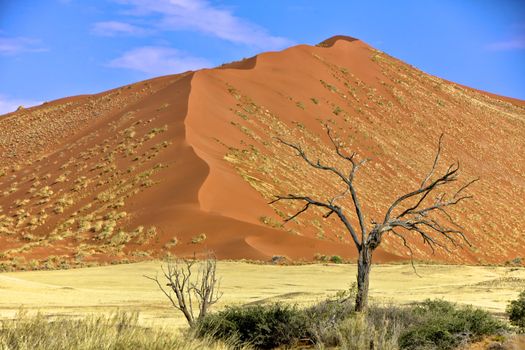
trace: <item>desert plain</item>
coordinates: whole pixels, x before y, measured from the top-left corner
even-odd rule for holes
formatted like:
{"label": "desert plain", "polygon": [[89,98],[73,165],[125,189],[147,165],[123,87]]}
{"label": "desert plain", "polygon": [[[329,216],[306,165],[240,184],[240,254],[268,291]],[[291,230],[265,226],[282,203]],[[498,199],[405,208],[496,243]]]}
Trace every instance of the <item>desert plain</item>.
{"label": "desert plain", "polygon": [[[13,318],[20,309],[33,313],[39,311],[51,317],[61,315],[76,317],[91,314],[108,314],[118,310],[139,312],[141,324],[145,326],[179,329],[186,326],[182,314],[175,310],[154,283],[144,277],[161,273],[159,261],[64,270],[0,273],[0,316]],[[515,299],[525,282],[525,269],[521,267],[449,265],[416,265],[417,276],[410,264],[376,264],[372,268],[370,296],[374,304],[405,304],[428,299],[443,298],[449,301],[481,307],[501,317],[509,300]],[[252,304],[270,302],[288,302],[306,306],[350,287],[355,280],[356,268],[355,264],[309,264],[288,266],[222,261],[217,266],[223,296],[213,310],[218,310],[232,304]]]}

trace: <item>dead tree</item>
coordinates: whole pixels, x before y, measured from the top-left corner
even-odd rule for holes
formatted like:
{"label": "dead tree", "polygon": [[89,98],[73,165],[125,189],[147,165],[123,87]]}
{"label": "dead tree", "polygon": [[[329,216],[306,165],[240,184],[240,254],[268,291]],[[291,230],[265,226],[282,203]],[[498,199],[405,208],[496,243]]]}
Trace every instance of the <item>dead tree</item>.
{"label": "dead tree", "polygon": [[[197,321],[203,318],[207,313],[210,307],[218,301],[223,294],[219,291],[219,281],[216,276],[216,270],[217,262],[214,256],[209,256],[201,262],[195,259],[177,259],[173,261],[168,261],[166,267],[161,266],[164,278],[162,282],[158,277],[144,276],[147,278],[154,281],[162,292],[166,295],[173,307],[183,313],[190,327],[193,327]],[[195,276],[194,266],[196,263],[199,267]],[[197,314],[193,311],[196,306]]]}
{"label": "dead tree", "polygon": [[[369,227],[365,222],[365,217],[354,184],[354,180],[358,169],[368,161],[367,159],[357,161],[355,153],[346,153],[340,141],[332,135],[331,130],[326,126],[328,136],[338,157],[345,161],[348,165],[348,169],[342,169],[327,165],[318,159],[314,160],[308,156],[301,146],[278,138],[278,141],[296,151],[298,155],[312,168],[334,174],[344,184],[345,190],[332,198],[324,200],[313,198],[307,195],[299,194],[278,195],[270,204],[280,201],[297,201],[305,203],[303,207],[284,221],[290,221],[306,211],[312,206],[327,209],[323,217],[327,218],[334,214],[338,217],[350,235],[358,253],[357,293],[355,311],[364,311],[368,305],[369,277],[373,252],[380,244],[385,233],[399,237],[412,256],[412,250],[405,234],[409,232],[416,232],[422,239],[424,243],[429,245],[433,253],[436,247],[448,250],[447,245],[444,241],[457,247],[461,240],[470,245],[458,224],[454,222],[447,209],[473,196],[463,194],[465,190],[478,179],[466,183],[450,195],[438,191],[442,188],[448,186],[457,181],[459,174],[459,162],[452,164],[440,175],[435,175],[441,152],[443,134],[439,139],[437,152],[432,167],[418,188],[397,198],[389,207],[383,219],[378,222],[372,221]],[[353,209],[344,208],[340,203],[346,195],[350,195]],[[350,215],[356,215],[359,225],[355,227],[349,219]],[[435,199],[430,199],[435,193]]]}

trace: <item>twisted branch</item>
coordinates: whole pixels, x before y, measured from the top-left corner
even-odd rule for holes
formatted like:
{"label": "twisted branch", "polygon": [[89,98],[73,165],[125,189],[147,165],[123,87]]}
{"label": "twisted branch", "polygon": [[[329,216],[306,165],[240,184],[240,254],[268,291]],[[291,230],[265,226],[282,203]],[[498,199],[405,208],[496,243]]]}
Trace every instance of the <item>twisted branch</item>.
{"label": "twisted branch", "polygon": [[[454,221],[447,209],[458,204],[464,200],[472,198],[472,196],[462,194],[479,179],[474,179],[461,186],[452,196],[448,197],[443,193],[436,196],[433,202],[426,204],[431,195],[439,189],[450,185],[458,180],[460,167],[459,162],[451,164],[443,173],[433,180],[437,171],[442,150],[443,134],[439,136],[437,151],[430,170],[424,178],[419,187],[415,190],[400,196],[390,205],[381,223],[372,222],[373,226],[368,232],[364,219],[364,214],[356,191],[353,183],[356,173],[369,159],[357,161],[355,152],[349,153],[345,152],[341,143],[333,133],[329,126],[325,125],[328,137],[338,157],[349,163],[350,167],[345,171],[322,163],[320,159],[313,161],[307,154],[301,146],[278,138],[279,142],[295,150],[297,155],[313,168],[335,174],[345,185],[345,190],[332,198],[325,201],[320,200],[304,195],[290,194],[277,196],[270,204],[280,201],[301,201],[305,205],[284,221],[287,222],[306,212],[310,207],[314,206],[327,209],[323,217],[327,218],[335,213],[348,231],[356,247],[360,251],[366,244],[373,244],[372,250],[381,242],[381,237],[388,232],[401,239],[405,247],[409,248],[408,243],[402,234],[393,230],[396,228],[416,232],[435,254],[435,246],[449,252],[448,246],[437,239],[441,237],[454,246],[459,245],[459,240],[471,245],[462,231],[462,227]],[[350,192],[355,213],[359,222],[360,236],[348,219],[343,209],[335,202],[345,197]],[[439,223],[435,217],[434,213],[441,214],[454,228]],[[412,200],[416,201],[408,206],[404,204]],[[398,214],[393,214],[400,209]]]}

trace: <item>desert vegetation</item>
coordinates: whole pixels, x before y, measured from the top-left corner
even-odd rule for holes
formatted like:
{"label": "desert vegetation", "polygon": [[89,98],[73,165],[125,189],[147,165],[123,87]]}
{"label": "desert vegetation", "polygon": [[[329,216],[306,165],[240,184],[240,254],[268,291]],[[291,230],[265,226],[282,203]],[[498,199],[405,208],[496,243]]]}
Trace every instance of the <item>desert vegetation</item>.
{"label": "desert vegetation", "polygon": [[356,313],[352,300],[355,296],[341,293],[337,296],[323,301],[307,308],[279,303],[266,305],[240,306],[228,307],[222,311],[210,314],[201,320],[196,327],[198,336],[211,336],[217,339],[237,339],[259,349],[270,349],[281,347],[311,346],[317,348],[337,347],[343,349],[367,350],[372,349],[431,349],[440,350],[455,349],[488,336],[500,336],[503,340],[507,330],[506,324],[485,311],[471,307],[461,307],[442,300],[429,300],[404,307],[388,306],[371,306],[367,313]]}
{"label": "desert vegetation", "polygon": [[525,288],[519,295],[517,299],[511,301],[507,307],[506,311],[508,315],[511,324],[519,328],[520,331],[525,333]]}
{"label": "desert vegetation", "polygon": [[[227,349],[241,346],[241,342],[246,342],[246,347],[268,348],[278,343],[283,347],[362,349],[369,350],[371,339],[379,349],[440,349],[482,340],[487,343],[510,344],[519,328],[506,321],[505,309],[510,300],[521,299],[515,292],[525,279],[524,269],[513,267],[486,267],[417,265],[421,278],[414,277],[411,265],[373,265],[375,279],[371,282],[371,302],[367,313],[355,313],[355,287],[348,288],[346,275],[357,273],[355,264],[273,265],[233,262],[217,262],[216,277],[221,283],[217,287],[222,296],[192,328],[188,334],[187,321],[155,284],[142,277],[159,275],[159,281],[167,291],[172,290],[156,262],[71,270],[41,271],[6,273],[0,274],[0,313],[2,317],[3,336],[20,343],[20,348],[43,348],[50,349],[57,344],[70,344],[69,348],[97,349],[102,348],[118,349],[116,342],[136,341],[136,348],[154,349],[136,339],[148,336],[153,346],[159,336],[176,349],[210,348]],[[127,313],[123,322],[126,326],[118,334],[118,317],[106,314],[116,307],[140,314]],[[77,335],[66,336],[75,326],[84,331],[88,340],[94,331],[101,335],[91,343],[82,343]],[[198,270],[205,266],[191,260],[194,264],[191,285],[198,287]],[[24,300],[26,313],[16,314],[19,304],[13,305],[13,299]],[[111,289],[107,284],[94,281],[111,281]],[[33,313],[37,309],[42,312],[39,317]],[[450,302],[441,299],[445,295]]]}
{"label": "desert vegetation", "polygon": [[[200,339],[214,339],[256,349],[312,347],[319,349],[334,347],[342,349],[369,350],[453,350],[490,336],[502,342],[509,333],[509,326],[486,311],[470,306],[459,306],[441,299],[427,300],[406,306],[376,305],[359,308],[356,304],[361,302],[357,283],[349,290],[339,292],[335,296],[306,307],[281,302],[243,305],[228,305],[222,310],[211,314],[209,309],[222,297],[216,273],[217,261],[210,254],[200,265],[196,274],[194,267],[197,262],[195,258],[168,261],[166,267],[162,267],[163,279],[159,280],[158,276],[146,278],[154,281],[176,310],[183,314],[187,321],[192,335]],[[522,329],[525,318],[524,306],[525,291],[507,306],[510,323]],[[198,311],[194,314],[194,305]]]}
{"label": "desert vegetation", "polygon": [[215,341],[206,337],[196,337],[189,333],[177,334],[165,330],[142,327],[138,322],[138,314],[121,312],[106,316],[94,316],[76,319],[60,317],[49,318],[41,314],[31,315],[21,310],[14,319],[0,320],[0,349],[13,350],[42,350],[75,349],[89,350],[102,349],[141,349],[164,350],[168,349],[179,350],[209,349],[216,350],[243,349],[242,345],[237,344],[233,341]]}
{"label": "desert vegetation", "polygon": [[371,305],[366,313],[354,313],[352,291],[345,291],[305,308],[293,304],[279,303],[228,306],[221,311],[210,313],[199,319],[188,329],[179,333],[160,328],[145,327],[138,323],[138,313],[117,313],[107,316],[92,316],[81,318],[47,317],[41,314],[31,316],[22,310],[13,318],[0,321],[0,345],[2,349],[102,349],[242,349],[307,348],[318,349],[335,348],[349,350],[404,350],[453,350],[485,338],[492,339],[489,343],[502,349],[513,349],[502,344],[512,342],[513,337],[507,324],[485,311],[469,306],[459,306],[443,300],[428,300],[402,307],[390,305]]}

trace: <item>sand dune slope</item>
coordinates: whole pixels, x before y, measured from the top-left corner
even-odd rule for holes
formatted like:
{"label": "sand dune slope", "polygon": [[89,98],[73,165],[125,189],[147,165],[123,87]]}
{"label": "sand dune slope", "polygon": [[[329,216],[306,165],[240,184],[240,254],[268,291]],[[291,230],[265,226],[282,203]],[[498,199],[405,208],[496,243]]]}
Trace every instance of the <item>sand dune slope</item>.
{"label": "sand dune slope", "polygon": [[[268,260],[275,255],[283,255],[295,260],[312,260],[317,255],[337,255],[355,259],[355,250],[336,218],[323,219],[320,212],[313,210],[283,226],[283,218],[299,209],[299,205],[268,204],[274,195],[292,192],[326,198],[342,190],[336,179],[311,170],[288,149],[274,140],[279,137],[301,143],[309,154],[343,167],[330,150],[322,125],[329,124],[352,151],[371,160],[355,180],[368,221],[377,220],[397,195],[416,188],[430,166],[439,134],[445,133],[443,167],[458,159],[465,179],[482,178],[471,191],[475,198],[451,214],[461,224],[472,245],[433,254],[414,237],[410,237],[417,259],[470,263],[494,263],[525,257],[525,103],[471,89],[428,75],[358,40],[342,36],[331,38],[316,46],[298,45],[280,52],[271,52],[213,69],[157,78],[94,95],[67,98],[0,117],[0,264],[5,268],[51,268],[107,262],[134,261],[160,257],[167,253],[186,255],[213,250],[219,258]],[[408,259],[409,253],[397,238],[387,236],[375,259],[385,261]],[[351,209],[350,201],[341,203]]]}

